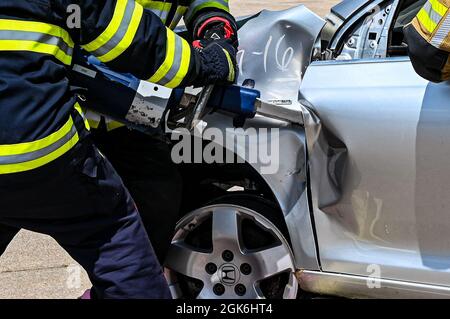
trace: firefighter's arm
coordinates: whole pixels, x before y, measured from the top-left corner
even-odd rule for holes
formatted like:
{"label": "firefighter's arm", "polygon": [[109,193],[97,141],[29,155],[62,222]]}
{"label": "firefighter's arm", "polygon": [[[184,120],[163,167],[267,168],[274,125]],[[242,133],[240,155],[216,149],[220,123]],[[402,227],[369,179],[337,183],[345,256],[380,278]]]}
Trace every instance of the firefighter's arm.
{"label": "firefighter's arm", "polygon": [[418,74],[428,80],[435,82],[445,81],[450,79],[450,61],[449,57],[450,49],[450,17],[449,13],[448,1],[434,0],[429,0],[410,24],[404,28],[405,39],[408,44],[409,55],[414,68]]}
{"label": "firefighter's arm", "polygon": [[228,0],[190,0],[190,5],[184,17],[185,22],[193,40],[201,40],[207,38],[220,39],[229,39],[234,46],[238,47],[237,38],[237,25],[233,16],[231,15]]}
{"label": "firefighter's arm", "polygon": [[[214,82],[218,79],[226,81],[228,73],[228,61],[225,51],[218,52],[219,56],[213,61],[219,64],[217,71],[212,71],[213,67],[210,60],[192,48],[189,43],[164,26],[160,18],[150,11],[143,9],[142,5],[132,0],[77,0],[81,10],[81,28],[74,40],[85,50],[116,71],[131,73],[139,78],[172,88],[183,85],[200,84]],[[73,3],[75,0],[58,0],[60,4],[67,2]]]}

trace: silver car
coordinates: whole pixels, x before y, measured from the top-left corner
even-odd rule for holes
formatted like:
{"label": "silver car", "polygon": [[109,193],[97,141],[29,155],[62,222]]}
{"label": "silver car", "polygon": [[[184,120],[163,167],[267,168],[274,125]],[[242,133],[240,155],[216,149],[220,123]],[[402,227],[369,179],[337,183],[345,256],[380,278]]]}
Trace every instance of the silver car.
{"label": "silver car", "polygon": [[[425,0],[347,0],[337,5],[324,20],[302,6],[279,12],[266,11],[241,21],[239,62],[241,74],[239,84],[251,82],[262,92],[262,105],[258,116],[245,122],[243,131],[229,131],[234,119],[218,113],[209,115],[204,123],[231,138],[241,135],[246,138],[234,143],[212,141],[241,159],[235,163],[181,164],[185,188],[184,214],[178,225],[166,265],[174,296],[190,298],[297,298],[306,292],[347,297],[396,298],[450,297],[450,87],[448,83],[434,84],[418,77],[410,63],[402,31],[424,4]],[[280,156],[274,171],[267,170],[267,162],[249,160],[241,155],[255,144],[242,142],[255,137],[258,145],[276,150]],[[277,138],[266,138],[262,129],[277,130]]]}

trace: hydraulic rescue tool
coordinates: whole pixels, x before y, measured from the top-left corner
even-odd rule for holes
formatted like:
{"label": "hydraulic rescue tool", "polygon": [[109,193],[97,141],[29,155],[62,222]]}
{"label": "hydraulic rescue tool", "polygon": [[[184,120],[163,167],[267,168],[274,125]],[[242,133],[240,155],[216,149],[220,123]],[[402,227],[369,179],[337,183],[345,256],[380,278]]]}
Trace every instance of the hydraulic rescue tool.
{"label": "hydraulic rescue tool", "polygon": [[297,111],[282,110],[277,106],[260,100],[261,93],[253,88],[254,80],[246,80],[243,86],[231,85],[220,85],[208,86],[200,90],[185,88],[170,89],[150,82],[140,80],[130,74],[114,72],[92,56],[83,55],[81,51],[75,54],[73,67],[70,76],[71,85],[80,98],[80,103],[83,107],[108,116],[131,127],[146,133],[152,133],[163,130],[172,130],[182,127],[192,130],[206,114],[213,112],[225,113],[233,117],[234,126],[239,127],[244,125],[246,119],[251,119],[257,114],[301,124],[301,117]]}

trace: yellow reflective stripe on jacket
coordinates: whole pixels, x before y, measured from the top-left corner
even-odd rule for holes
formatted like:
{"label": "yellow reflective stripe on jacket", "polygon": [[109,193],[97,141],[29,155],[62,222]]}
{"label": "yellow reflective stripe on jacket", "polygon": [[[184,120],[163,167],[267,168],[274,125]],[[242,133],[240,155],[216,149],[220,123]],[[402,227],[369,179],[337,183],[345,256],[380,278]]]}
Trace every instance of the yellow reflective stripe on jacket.
{"label": "yellow reflective stripe on jacket", "polygon": [[[438,14],[441,17],[445,15],[448,9],[440,0],[429,0],[428,3],[429,4],[431,5],[432,10]],[[427,7],[427,5],[424,6]]]}
{"label": "yellow reflective stripe on jacket", "polygon": [[435,31],[437,27],[442,19],[446,15],[448,8],[438,0],[429,0],[422,9],[418,12],[417,18],[427,35],[431,37],[431,36]]}
{"label": "yellow reflective stripe on jacket", "polygon": [[74,147],[79,140],[79,136],[71,116],[68,121],[57,131],[46,137],[36,141],[24,143],[7,145],[0,145],[0,174],[7,174],[28,171],[45,165],[60,157]]}
{"label": "yellow reflective stripe on jacket", "polygon": [[103,62],[110,62],[119,56],[130,47],[134,39],[142,18],[143,12],[143,7],[138,3],[133,0],[117,0],[113,16],[109,24],[102,34],[90,43],[82,46],[83,48],[91,53]]}
{"label": "yellow reflective stripe on jacket", "polygon": [[186,6],[178,6],[175,14],[174,17],[170,23],[169,28],[172,29],[172,30],[176,28],[180,21],[186,13],[188,9],[188,7]]}
{"label": "yellow reflective stripe on jacket", "polygon": [[203,9],[208,8],[215,8],[226,11],[226,12],[230,12],[229,5],[229,0],[192,0],[187,13],[184,18],[185,18],[186,23],[189,23],[191,19],[195,16],[196,13]]}
{"label": "yellow reflective stripe on jacket", "polygon": [[137,0],[137,2],[141,4],[144,8],[151,11],[160,18],[163,22],[164,23],[166,23],[168,16],[172,6],[172,3],[168,2],[155,1],[151,0]]}
{"label": "yellow reflective stripe on jacket", "polygon": [[179,86],[186,76],[189,68],[191,57],[191,47],[184,39],[177,35],[167,27],[167,42],[165,59],[162,64],[153,76],[148,81],[171,88]]}
{"label": "yellow reflective stripe on jacket", "polygon": [[68,32],[62,28],[55,25],[45,23],[30,21],[26,21],[6,19],[0,19],[0,51],[26,51],[50,55],[53,56],[61,62],[67,65],[71,65],[74,44]]}
{"label": "yellow reflective stripe on jacket", "polygon": [[80,103],[76,102],[74,107],[76,110],[80,115],[83,119],[85,126],[85,127],[89,132],[90,130],[90,125],[88,120],[85,115],[85,113],[82,108],[79,104]]}

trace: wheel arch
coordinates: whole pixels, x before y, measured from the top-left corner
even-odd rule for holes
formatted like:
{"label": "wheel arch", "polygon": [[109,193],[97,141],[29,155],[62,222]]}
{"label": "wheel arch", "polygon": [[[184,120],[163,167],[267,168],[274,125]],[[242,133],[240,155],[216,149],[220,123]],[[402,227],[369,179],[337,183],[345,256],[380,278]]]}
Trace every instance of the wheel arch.
{"label": "wheel arch", "polygon": [[[194,192],[200,186],[202,196],[214,196],[214,191],[208,193],[201,184],[208,179],[213,182],[216,177],[219,182],[237,175],[251,183],[256,183],[261,195],[276,204],[286,223],[296,262],[297,269],[320,270],[311,215],[307,185],[307,167],[306,140],[304,130],[301,126],[286,125],[285,123],[264,118],[257,118],[247,122],[244,131],[248,135],[259,134],[259,128],[266,129],[276,128],[279,132],[278,145],[278,155],[277,170],[268,173],[264,168],[268,165],[260,161],[247,161],[240,155],[249,153],[250,144],[239,145],[235,142],[231,144],[224,141],[220,143],[203,138],[203,143],[213,143],[227,151],[234,153],[241,163],[219,164],[182,164],[181,169],[185,186],[184,198],[188,197],[190,202],[195,197]],[[226,129],[233,126],[226,122],[231,120],[218,114],[208,117],[208,127],[213,127],[223,133],[225,137],[230,138],[230,132]],[[271,140],[257,136],[259,146],[271,148]],[[194,207],[184,202],[185,212],[191,211]],[[210,201],[215,197],[209,197]],[[208,199],[202,202],[207,203]]]}

